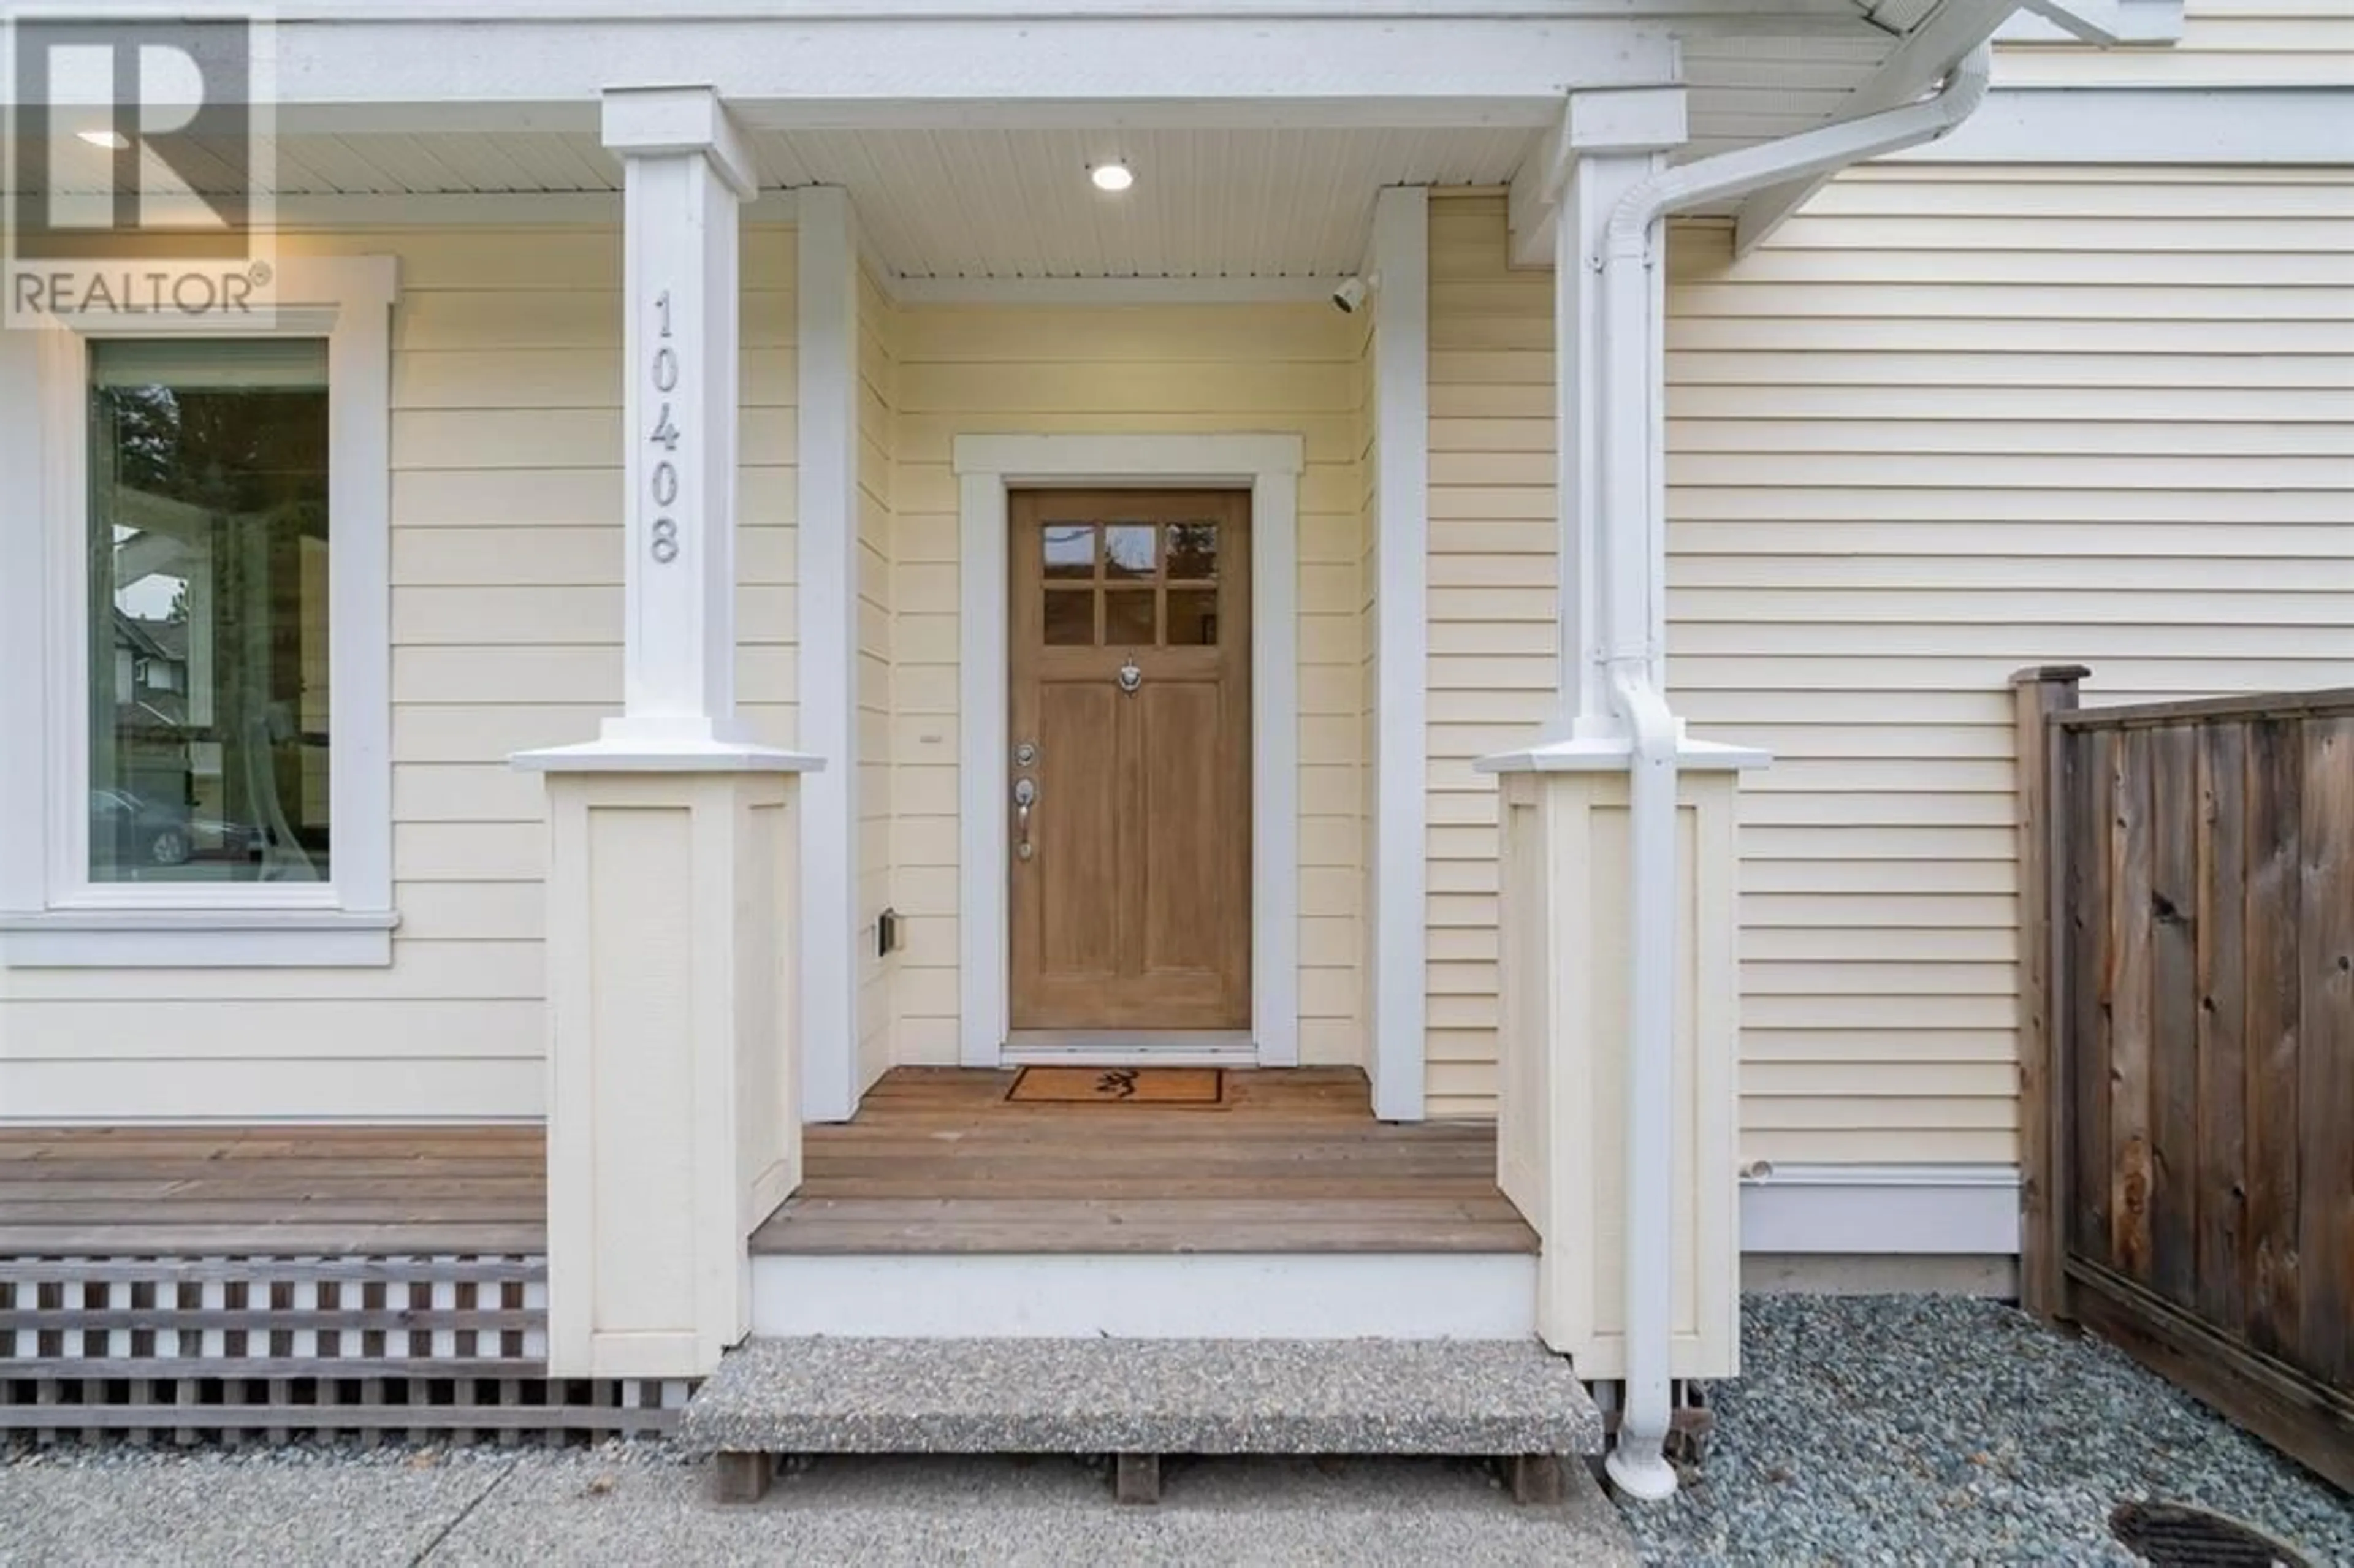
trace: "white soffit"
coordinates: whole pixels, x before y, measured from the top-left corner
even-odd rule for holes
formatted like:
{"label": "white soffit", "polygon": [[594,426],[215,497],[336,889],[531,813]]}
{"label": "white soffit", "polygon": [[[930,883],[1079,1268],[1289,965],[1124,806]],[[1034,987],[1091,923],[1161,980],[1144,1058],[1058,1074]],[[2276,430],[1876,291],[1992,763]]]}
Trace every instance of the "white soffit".
{"label": "white soffit", "polygon": [[[872,252],[894,273],[905,278],[1180,277],[1330,277],[1354,272],[1364,255],[1377,191],[1390,185],[1497,185],[1508,180],[1534,137],[1529,130],[1051,131],[755,132],[764,185],[843,184],[856,201]],[[1135,170],[1135,186],[1115,196],[1097,192],[1085,176],[1089,164],[1119,159]]]}
{"label": "white soffit", "polygon": [[[1361,266],[1378,190],[1391,185],[1500,186],[1509,182],[1541,134],[1504,115],[1502,123],[1410,128],[849,129],[748,129],[763,188],[841,185],[854,198],[871,258],[894,279],[940,281],[1059,279],[1331,279]],[[1681,47],[1694,140],[1681,155],[1692,158],[1817,125],[1838,114],[1897,43],[1879,24],[1899,25],[1933,0],[1882,0],[1868,26],[1859,4],[1837,29],[1819,17],[1783,27],[1712,16],[1687,30]],[[305,129],[275,139],[277,186],[283,196],[395,196],[619,191],[620,169],[592,130],[336,132]],[[107,190],[111,154],[79,145],[61,149],[65,189]],[[1117,157],[1135,168],[1135,187],[1114,197],[1097,191],[1085,177],[1089,164]],[[234,190],[239,173],[226,144],[194,172],[198,190]]]}

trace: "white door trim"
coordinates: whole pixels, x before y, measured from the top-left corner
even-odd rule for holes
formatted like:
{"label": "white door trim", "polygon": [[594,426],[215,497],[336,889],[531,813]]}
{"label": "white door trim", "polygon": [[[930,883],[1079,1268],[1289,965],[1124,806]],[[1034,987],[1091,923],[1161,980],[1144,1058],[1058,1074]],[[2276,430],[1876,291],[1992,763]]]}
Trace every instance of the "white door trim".
{"label": "white door trim", "polygon": [[1000,1066],[1010,1022],[1006,730],[1008,708],[1008,493],[1014,487],[1247,485],[1252,496],[1253,1033],[1260,1066],[1296,1065],[1299,1053],[1298,493],[1305,444],[1297,435],[968,435],[955,439],[953,461],[960,486],[960,1061],[967,1066]]}

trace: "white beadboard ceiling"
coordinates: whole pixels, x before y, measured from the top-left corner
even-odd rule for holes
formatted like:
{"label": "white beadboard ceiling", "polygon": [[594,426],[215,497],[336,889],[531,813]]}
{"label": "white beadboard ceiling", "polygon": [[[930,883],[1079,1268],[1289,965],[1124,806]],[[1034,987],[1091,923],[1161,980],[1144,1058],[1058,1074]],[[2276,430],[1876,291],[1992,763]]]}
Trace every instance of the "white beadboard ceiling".
{"label": "white beadboard ceiling", "polygon": [[[1364,254],[1375,193],[1386,184],[1499,185],[1508,180],[1533,138],[1527,130],[1495,131],[1204,131],[762,133],[753,138],[765,177],[781,185],[839,184],[850,188],[874,255],[896,275],[918,278],[1339,276],[1354,270]],[[1114,196],[1097,191],[1086,175],[1091,163],[1124,160],[1137,175],[1134,187]]]}
{"label": "white beadboard ceiling", "polygon": [[[840,184],[852,193],[874,260],[892,276],[913,279],[1170,278],[1332,278],[1361,265],[1377,191],[1387,185],[1503,185],[1542,138],[1522,128],[1366,131],[1325,129],[758,132],[749,136],[764,188]],[[485,134],[298,134],[276,142],[278,189],[287,195],[595,192],[619,189],[620,165],[589,132]],[[1893,37],[1702,36],[1685,39],[1684,61],[1691,104],[1691,157],[1804,129],[1841,113],[1844,100],[1887,58]],[[111,154],[75,143],[67,147],[65,188],[102,191]],[[1107,196],[1087,181],[1087,165],[1114,157],[1129,162],[1138,177],[1131,191]],[[1873,18],[1893,26],[1917,19],[1933,0],[1882,0]],[[237,173],[225,158],[196,182],[205,191],[231,190]]]}

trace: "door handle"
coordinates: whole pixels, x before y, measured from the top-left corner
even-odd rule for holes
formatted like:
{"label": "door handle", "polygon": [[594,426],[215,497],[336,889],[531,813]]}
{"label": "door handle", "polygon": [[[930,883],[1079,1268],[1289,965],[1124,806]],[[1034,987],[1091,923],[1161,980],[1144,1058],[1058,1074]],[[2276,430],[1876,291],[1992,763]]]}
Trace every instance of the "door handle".
{"label": "door handle", "polygon": [[1037,797],[1037,788],[1034,780],[1024,778],[1016,781],[1013,788],[1018,837],[1015,852],[1017,858],[1026,862],[1035,853],[1029,835],[1032,810]]}

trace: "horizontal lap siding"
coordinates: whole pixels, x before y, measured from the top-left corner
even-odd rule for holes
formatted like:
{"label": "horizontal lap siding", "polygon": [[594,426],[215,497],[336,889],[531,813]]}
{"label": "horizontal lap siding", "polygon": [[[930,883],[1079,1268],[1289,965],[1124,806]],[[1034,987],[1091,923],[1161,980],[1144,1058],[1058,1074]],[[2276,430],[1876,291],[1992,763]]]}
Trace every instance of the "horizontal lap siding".
{"label": "horizontal lap siding", "polygon": [[879,954],[877,917],[892,898],[894,767],[898,743],[895,706],[893,560],[896,311],[863,268],[859,279],[860,366],[859,542],[858,684],[859,810],[857,960],[861,969],[858,1006],[860,1083],[869,1085],[893,1064],[892,980],[900,960]]}
{"label": "horizontal lap siding", "polygon": [[1359,819],[1363,757],[1361,588],[1363,515],[1360,465],[1361,328],[1324,305],[1138,307],[906,307],[897,315],[894,598],[896,725],[893,901],[907,918],[906,955],[894,986],[899,1062],[950,1065],[958,1060],[958,665],[959,519],[951,443],[960,433],[1299,433],[1308,454],[1299,499],[1299,833],[1301,1054],[1307,1063],[1358,1062],[1363,1054],[1360,956],[1363,866]]}
{"label": "horizontal lap siding", "polygon": [[[289,252],[397,255],[403,290],[393,321],[391,554],[395,932],[392,965],[378,969],[11,969],[0,1010],[0,1118],[355,1119],[535,1117],[543,1107],[543,785],[505,764],[514,750],[587,739],[620,704],[620,247],[612,229],[535,228],[353,232],[284,238]],[[765,738],[790,740],[793,415],[790,235],[763,228],[747,234],[739,680],[748,715]]]}
{"label": "horizontal lap siding", "polygon": [[1472,770],[1476,757],[1529,738],[1550,706],[1554,685],[1553,395],[1550,272],[1507,270],[1502,196],[1434,193],[1430,235],[1428,663],[1427,1106],[1433,1117],[1492,1116],[1498,1015],[1498,837],[1495,780]]}
{"label": "horizontal lap siding", "polygon": [[2100,50],[2078,46],[2005,46],[1997,51],[1997,86],[2309,87],[2354,85],[2354,16],[2343,0],[2187,0],[2182,37],[2172,44]]}
{"label": "horizontal lap siding", "polygon": [[[1754,1160],[2007,1161],[2015,1156],[2016,895],[2009,673],[2028,662],[2085,661],[2094,701],[2340,684],[2354,653],[2354,178],[2342,173],[1951,168],[1866,171],[1835,182],[1765,250],[1734,266],[1721,228],[1675,231],[1670,311],[1670,678],[1676,705],[1705,736],[1768,747],[1777,760],[1743,790],[1744,1153]],[[1467,758],[1534,726],[1550,688],[1549,297],[1503,271],[1500,206],[1468,197],[1434,207],[1434,495],[1433,1092],[1484,1093],[1493,1050],[1493,805]]]}

